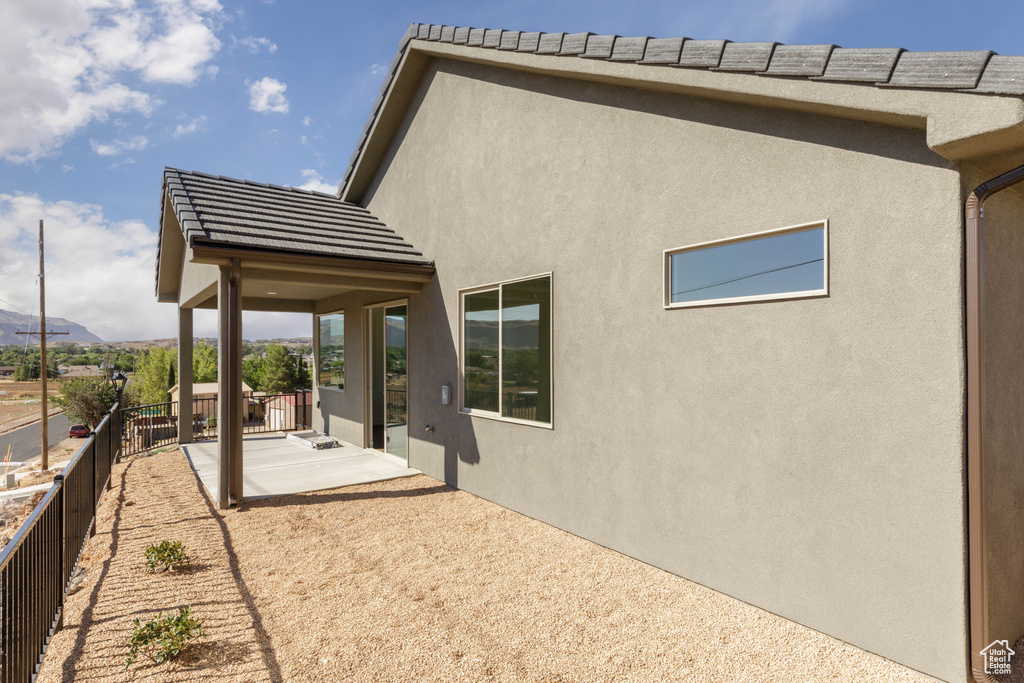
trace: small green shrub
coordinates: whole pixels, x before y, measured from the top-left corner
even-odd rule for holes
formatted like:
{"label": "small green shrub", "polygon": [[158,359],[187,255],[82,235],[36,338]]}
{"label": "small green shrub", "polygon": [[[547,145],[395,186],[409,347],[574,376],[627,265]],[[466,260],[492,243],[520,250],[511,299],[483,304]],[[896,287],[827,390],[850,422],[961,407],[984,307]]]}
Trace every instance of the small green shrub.
{"label": "small green shrub", "polygon": [[186,554],[183,544],[179,541],[162,540],[159,544],[149,546],[145,549],[146,565],[154,572],[173,570],[177,567],[189,564],[192,559]]}
{"label": "small green shrub", "polygon": [[125,671],[131,666],[141,651],[157,664],[166,662],[176,657],[192,639],[206,636],[205,630],[200,620],[193,615],[191,605],[180,608],[178,616],[158,614],[154,620],[143,623],[137,616],[134,620],[134,627],[128,638]]}

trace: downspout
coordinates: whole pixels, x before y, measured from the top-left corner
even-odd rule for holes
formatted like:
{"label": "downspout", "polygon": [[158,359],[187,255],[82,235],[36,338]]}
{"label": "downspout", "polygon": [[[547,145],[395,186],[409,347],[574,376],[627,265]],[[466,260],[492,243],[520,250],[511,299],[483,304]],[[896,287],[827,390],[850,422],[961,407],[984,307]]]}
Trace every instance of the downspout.
{"label": "downspout", "polygon": [[995,681],[985,671],[985,661],[981,652],[990,642],[987,561],[985,482],[985,383],[983,230],[984,202],[993,194],[1024,180],[1024,165],[979,185],[969,196],[965,204],[966,279],[967,419],[968,541],[969,551],[969,614],[971,665],[974,680],[981,682]]}

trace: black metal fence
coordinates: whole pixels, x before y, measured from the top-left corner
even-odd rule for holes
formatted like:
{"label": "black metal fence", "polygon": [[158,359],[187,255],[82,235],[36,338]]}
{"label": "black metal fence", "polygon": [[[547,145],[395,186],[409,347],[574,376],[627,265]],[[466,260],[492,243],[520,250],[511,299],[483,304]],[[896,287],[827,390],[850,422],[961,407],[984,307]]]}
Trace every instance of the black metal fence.
{"label": "black metal fence", "polygon": [[386,420],[389,424],[396,423],[407,423],[407,394],[405,388],[389,388],[386,389]]}
{"label": "black metal fence", "polygon": [[124,455],[130,455],[150,450],[159,446],[177,443],[178,433],[177,423],[178,419],[177,402],[167,402],[122,409],[121,414],[123,429]]}
{"label": "black metal fence", "polygon": [[[519,419],[536,421],[537,415],[538,393],[522,393],[505,391],[502,397],[502,416]],[[475,409],[498,412],[498,391],[471,390],[465,389],[464,394],[465,405]]]}
{"label": "black metal fence", "polygon": [[0,681],[7,683],[31,682],[35,677],[53,633],[61,628],[66,592],[86,540],[95,533],[95,513],[104,492],[108,488],[112,466],[121,456],[122,414],[116,403],[71,461],[55,479],[53,485],[0,554]]}
{"label": "black metal fence", "polygon": [[[125,454],[130,455],[177,442],[179,419],[191,419],[193,440],[197,441],[217,438],[218,428],[218,399],[214,397],[193,398],[191,416],[181,415],[177,401],[123,409]],[[264,394],[246,394],[243,398],[243,433],[247,434],[306,429],[312,428],[312,390],[297,390],[289,393],[268,395]]]}

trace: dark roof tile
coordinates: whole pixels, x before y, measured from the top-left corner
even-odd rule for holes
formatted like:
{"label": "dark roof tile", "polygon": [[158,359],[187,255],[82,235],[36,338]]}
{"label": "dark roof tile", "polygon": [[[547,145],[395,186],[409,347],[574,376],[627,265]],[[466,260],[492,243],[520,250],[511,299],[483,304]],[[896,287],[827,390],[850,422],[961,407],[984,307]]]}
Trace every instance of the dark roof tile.
{"label": "dark roof tile", "polygon": [[489,29],[485,29],[484,36],[481,46],[485,48],[496,48],[500,45],[502,32],[501,30]]}
{"label": "dark roof tile", "polygon": [[540,41],[542,33],[538,32],[524,32],[520,34],[517,51],[522,52],[538,52]]}
{"label": "dark roof tile", "polygon": [[612,54],[613,47],[618,36],[612,35],[592,35],[587,39],[584,52],[580,54],[581,57],[591,59],[601,59],[606,60],[610,58]]}
{"label": "dark roof tile", "polygon": [[731,41],[723,40],[686,40],[683,44],[680,57],[677,65],[681,67],[700,68],[715,68],[720,64],[724,48]]}
{"label": "dark roof tile", "polygon": [[264,249],[279,252],[312,254],[408,264],[429,265],[429,261],[412,246],[361,206],[342,201],[332,195],[168,168],[164,172],[165,187],[187,242],[191,247],[198,243]]}
{"label": "dark roof tile", "polygon": [[800,77],[821,76],[824,72],[835,45],[779,45],[775,48],[766,75]]}
{"label": "dark roof tile", "polygon": [[466,44],[471,47],[482,47],[486,29],[480,28],[471,28],[469,32],[469,36]]}
{"label": "dark roof tile", "polygon": [[562,33],[543,33],[540,34],[538,47],[536,51],[537,54],[558,54],[561,50],[563,39],[566,34]]}
{"label": "dark roof tile", "polygon": [[884,84],[890,87],[944,89],[955,89],[974,88],[978,83],[986,64],[993,53],[989,51],[971,51],[967,52],[902,52],[890,79]]}
{"label": "dark roof tile", "polygon": [[519,31],[502,31],[500,42],[497,49],[513,51],[517,49],[518,50],[521,32]]}
{"label": "dark roof tile", "polygon": [[903,48],[837,48],[832,51],[824,74],[816,80],[870,83],[887,82]]}
{"label": "dark roof tile", "polygon": [[576,33],[572,34],[564,34],[561,45],[561,49],[558,54],[564,56],[574,56],[583,54],[586,48],[588,37],[592,35],[591,33]]}
{"label": "dark roof tile", "polygon": [[640,64],[674,65],[678,64],[685,38],[651,38],[647,43],[645,53]]}
{"label": "dark roof tile", "polygon": [[974,91],[985,93],[1011,94],[1024,95],[1024,56],[1007,56],[993,55],[988,62],[982,75]]}
{"label": "dark roof tile", "polygon": [[766,71],[777,43],[773,42],[761,42],[759,43],[729,43],[725,45],[717,71],[761,72]]}

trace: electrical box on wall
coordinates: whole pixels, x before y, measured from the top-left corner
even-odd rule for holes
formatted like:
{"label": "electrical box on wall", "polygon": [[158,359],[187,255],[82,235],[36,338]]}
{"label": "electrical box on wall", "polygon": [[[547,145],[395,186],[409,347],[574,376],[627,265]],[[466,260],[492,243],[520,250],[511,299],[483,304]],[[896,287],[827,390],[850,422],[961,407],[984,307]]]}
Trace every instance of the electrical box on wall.
{"label": "electrical box on wall", "polygon": [[442,405],[451,405],[451,384],[444,384],[441,388],[441,401]]}

